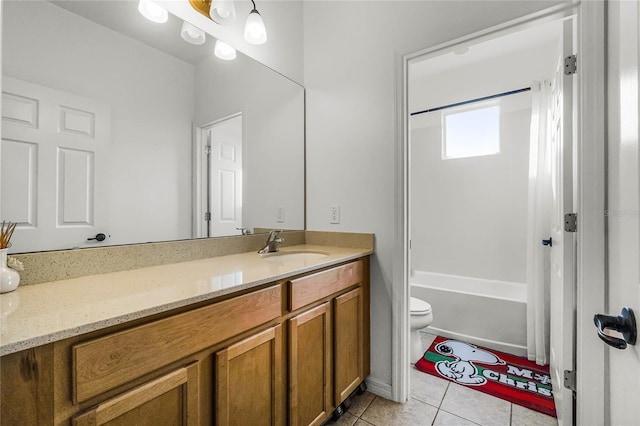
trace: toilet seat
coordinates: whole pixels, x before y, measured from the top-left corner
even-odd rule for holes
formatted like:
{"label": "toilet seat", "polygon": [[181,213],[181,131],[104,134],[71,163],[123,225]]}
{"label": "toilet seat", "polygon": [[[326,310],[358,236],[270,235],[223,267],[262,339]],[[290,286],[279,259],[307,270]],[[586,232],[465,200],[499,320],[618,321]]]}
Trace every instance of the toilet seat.
{"label": "toilet seat", "polygon": [[421,299],[413,297],[410,297],[410,311],[411,315],[426,315],[430,314],[432,309],[429,303]]}

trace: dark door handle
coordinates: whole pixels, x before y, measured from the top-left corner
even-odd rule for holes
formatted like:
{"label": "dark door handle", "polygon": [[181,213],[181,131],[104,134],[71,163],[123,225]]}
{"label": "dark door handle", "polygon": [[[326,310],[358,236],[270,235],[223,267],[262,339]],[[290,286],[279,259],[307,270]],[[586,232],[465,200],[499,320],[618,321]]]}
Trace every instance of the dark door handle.
{"label": "dark door handle", "polygon": [[[604,342],[613,347],[619,349],[626,349],[628,344],[635,345],[637,337],[637,328],[634,314],[631,308],[624,307],[619,316],[609,316],[597,313],[594,317],[594,323],[597,328],[598,335]],[[605,329],[609,329],[617,331],[623,335],[624,339],[617,338],[604,333]]]}
{"label": "dark door handle", "polygon": [[98,233],[95,237],[86,239],[89,241],[93,240],[97,240],[99,242],[103,241],[106,239],[106,235],[103,233]]}
{"label": "dark door handle", "polygon": [[552,239],[551,237],[548,239],[543,239],[542,241],[542,245],[545,246],[552,246]]}

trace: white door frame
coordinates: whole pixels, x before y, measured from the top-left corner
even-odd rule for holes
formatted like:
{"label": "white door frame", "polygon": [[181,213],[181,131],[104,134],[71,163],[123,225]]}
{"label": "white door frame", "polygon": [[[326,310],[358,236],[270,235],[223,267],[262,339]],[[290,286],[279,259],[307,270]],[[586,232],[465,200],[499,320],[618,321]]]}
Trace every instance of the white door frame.
{"label": "white door frame", "polygon": [[576,200],[579,227],[577,250],[577,336],[576,349],[577,395],[575,420],[577,424],[604,424],[605,407],[604,376],[604,346],[596,336],[592,321],[593,313],[604,312],[605,281],[604,268],[605,216],[605,105],[605,6],[603,1],[586,1],[558,6],[417,52],[396,57],[396,180],[393,275],[393,282],[402,283],[392,287],[392,399],[404,403],[409,397],[409,290],[408,273],[409,267],[408,244],[408,149],[409,145],[408,96],[408,65],[412,59],[428,55],[437,56],[464,43],[493,37],[497,34],[524,28],[573,14],[577,15],[578,72],[580,77],[580,85],[577,95],[577,125],[578,145],[575,156],[574,178],[577,182]]}

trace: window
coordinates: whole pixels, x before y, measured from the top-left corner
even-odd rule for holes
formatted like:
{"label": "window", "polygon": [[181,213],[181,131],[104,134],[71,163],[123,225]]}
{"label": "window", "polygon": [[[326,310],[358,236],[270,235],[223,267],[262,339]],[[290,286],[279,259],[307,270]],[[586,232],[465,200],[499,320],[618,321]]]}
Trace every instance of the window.
{"label": "window", "polygon": [[443,114],[443,158],[448,159],[481,156],[498,154],[500,150],[500,106],[494,104],[490,106],[483,106],[474,108],[470,110],[467,108],[463,111],[458,110]]}

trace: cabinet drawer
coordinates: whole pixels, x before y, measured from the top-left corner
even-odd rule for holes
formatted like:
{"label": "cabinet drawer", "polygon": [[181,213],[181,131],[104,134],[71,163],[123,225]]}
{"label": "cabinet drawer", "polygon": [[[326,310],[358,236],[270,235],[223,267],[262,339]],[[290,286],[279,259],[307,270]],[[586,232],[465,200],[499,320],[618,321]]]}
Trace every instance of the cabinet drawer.
{"label": "cabinet drawer", "polygon": [[335,293],[357,284],[362,283],[363,277],[363,262],[360,260],[355,262],[297,279],[293,280],[289,282],[289,310],[293,311]]}
{"label": "cabinet drawer", "polygon": [[281,316],[282,311],[281,286],[277,285],[268,288],[177,315],[73,346],[73,403],[81,402],[149,373],[157,369]]}

